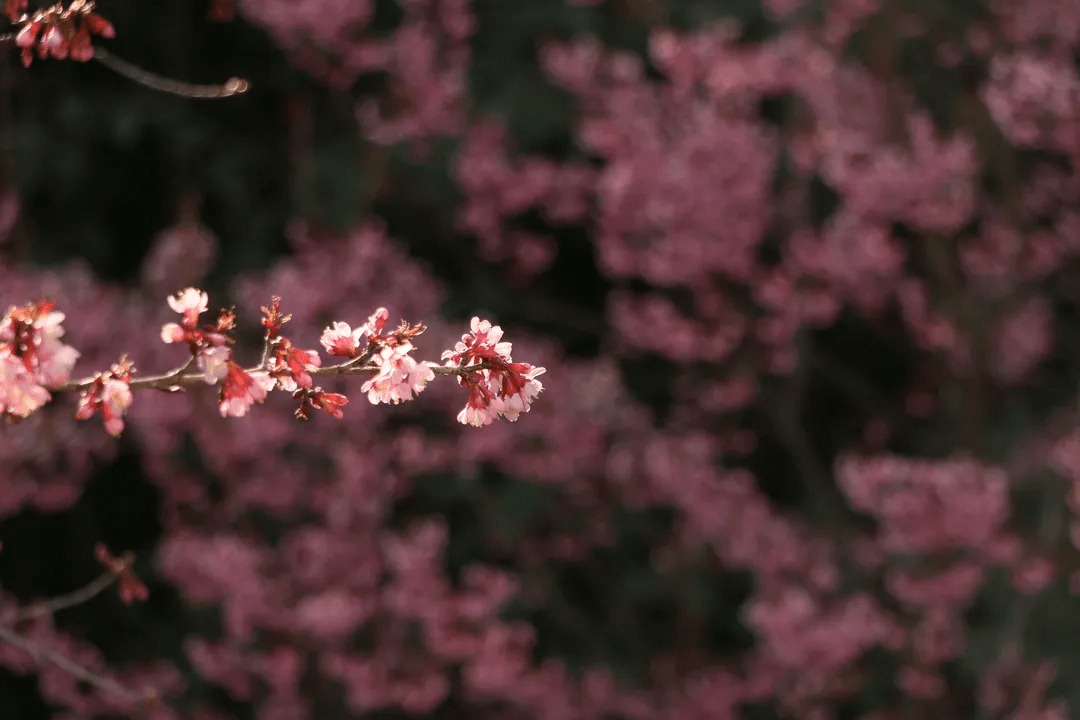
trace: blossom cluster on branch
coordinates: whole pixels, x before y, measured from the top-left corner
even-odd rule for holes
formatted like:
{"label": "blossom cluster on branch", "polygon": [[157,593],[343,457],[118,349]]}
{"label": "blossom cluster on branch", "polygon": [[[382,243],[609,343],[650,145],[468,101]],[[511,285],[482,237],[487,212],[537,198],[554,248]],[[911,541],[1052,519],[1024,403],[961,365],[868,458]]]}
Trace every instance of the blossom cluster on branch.
{"label": "blossom cluster on branch", "polygon": [[218,387],[221,416],[241,417],[272,390],[286,391],[300,403],[295,416],[306,420],[314,407],[340,419],[349,400],[344,394],[328,392],[313,384],[313,376],[371,375],[361,388],[372,404],[396,404],[415,398],[437,374],[456,376],[469,393],[465,408],[458,415],[459,422],[480,427],[502,416],[515,422],[543,389],[538,377],[546,368],[512,361],[510,342],[501,342],[502,329],[474,316],[469,333],[443,355],[444,365],[412,358],[413,341],[426,327],[403,322],[395,329],[386,331],[388,311],[381,307],[355,331],[345,322],[335,322],[324,330],[320,341],[329,355],[348,358],[340,364],[323,366],[317,350],[300,350],[281,332],[292,316],[281,313],[281,297],[274,297],[269,307],[263,307],[265,335],[262,362],[246,370],[233,357],[235,313],[222,309],[215,323],[199,326],[200,317],[208,310],[208,294],[192,287],[167,298],[168,306],[181,316],[181,321],[163,324],[160,335],[163,342],[187,345],[190,355],[186,364],[160,376],[133,378],[135,365],[125,357],[108,370],[83,380],[69,380],[79,352],[62,342],[64,313],[55,311],[55,302],[45,301],[9,308],[0,323],[0,416],[9,421],[25,419],[51,399],[53,391],[80,391],[77,419],[86,420],[99,413],[109,434],[118,437],[124,429],[123,418],[133,403],[132,389],[155,389],[176,393],[201,382]]}
{"label": "blossom cluster on branch", "polygon": [[40,58],[51,57],[60,60],[68,58],[86,63],[95,56],[90,36],[95,35],[105,38],[112,38],[115,34],[113,25],[96,13],[94,0],[75,0],[65,7],[61,4],[26,14],[28,0],[6,0],[6,14],[13,26],[20,28],[15,41],[20,50],[23,64],[28,67],[32,61],[35,49]]}

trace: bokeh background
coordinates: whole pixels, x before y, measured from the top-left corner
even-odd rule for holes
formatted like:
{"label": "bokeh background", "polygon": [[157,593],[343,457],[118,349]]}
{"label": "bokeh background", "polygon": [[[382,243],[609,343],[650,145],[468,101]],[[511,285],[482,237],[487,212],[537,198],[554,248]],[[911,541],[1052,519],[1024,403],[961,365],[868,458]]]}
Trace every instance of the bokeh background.
{"label": "bokeh background", "polygon": [[251,92],[228,100],[194,100],[153,92],[94,63],[0,60],[0,300],[5,305],[49,297],[59,302],[82,377],[127,354],[144,373],[167,370],[185,359],[158,338],[168,293],[196,284],[241,318],[239,356],[259,357],[258,306],[281,294],[295,343],[312,349],[331,320],[359,324],[376,308],[428,326],[417,355],[435,360],[480,315],[504,327],[516,359],[547,367],[544,392],[527,416],[479,429],[454,423],[466,394],[446,379],[400,407],[370,406],[353,378],[327,387],[352,397],[343,420],[296,421],[284,392],[237,421],[219,418],[213,393],[138,394],[122,438],[74,418],[74,398],[60,398],[24,422],[0,427],[0,580],[5,606],[70,592],[98,575],[94,544],[134,551],[150,600],[127,606],[113,593],[16,629],[132,687],[155,687],[164,702],[136,708],[10,646],[0,646],[0,717],[600,719],[947,718],[1049,720],[1080,706],[1080,524],[1080,429],[1076,410],[1080,354],[1080,6],[1070,0],[322,0],[100,0],[98,11],[116,26],[110,52],[159,74],[205,84],[246,77]]}

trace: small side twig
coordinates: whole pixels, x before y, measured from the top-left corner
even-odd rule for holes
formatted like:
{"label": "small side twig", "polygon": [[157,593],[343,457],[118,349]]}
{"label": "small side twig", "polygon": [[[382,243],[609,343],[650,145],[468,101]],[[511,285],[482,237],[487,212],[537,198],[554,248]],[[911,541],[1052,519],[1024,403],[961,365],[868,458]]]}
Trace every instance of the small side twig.
{"label": "small side twig", "polygon": [[117,695],[131,702],[151,702],[155,697],[153,693],[132,691],[116,681],[88,669],[71,660],[60,653],[44,647],[24,637],[4,626],[0,625],[0,640],[22,649],[39,660],[47,661],[68,672],[78,679],[107,692]]}
{"label": "small side twig", "polygon": [[59,611],[88,602],[118,581],[121,586],[121,599],[128,603],[133,599],[145,599],[145,589],[131,571],[134,554],[129,552],[118,558],[113,556],[104,545],[99,544],[96,550],[99,559],[107,567],[106,571],[83,587],[72,592],[30,604],[23,608],[15,610],[0,618],[0,641],[22,649],[39,661],[48,662],[69,673],[78,679],[104,691],[118,696],[130,702],[149,703],[157,700],[157,694],[151,689],[135,691],[110,678],[81,665],[62,653],[43,646],[18,632],[14,627],[22,622],[53,614]]}
{"label": "small side twig", "polygon": [[[134,82],[150,89],[182,97],[196,99],[219,99],[243,94],[251,88],[249,82],[243,78],[233,77],[222,84],[194,84],[166,77],[152,72],[119,57],[102,47],[95,45],[93,49],[93,58],[106,67],[120,75]],[[14,47],[17,33],[0,34],[0,51]]]}
{"label": "small side twig", "polygon": [[105,572],[84,587],[70,593],[45,600],[33,603],[6,616],[0,618],[0,627],[7,626],[12,626],[27,620],[42,616],[47,615],[85,603],[97,596],[116,581],[117,577],[113,572]]}
{"label": "small side twig", "polygon": [[182,97],[196,99],[220,99],[245,93],[249,88],[249,83],[241,78],[234,77],[219,85],[208,85],[192,84],[158,75],[120,58],[101,47],[94,46],[94,59],[114,72],[150,89]]}

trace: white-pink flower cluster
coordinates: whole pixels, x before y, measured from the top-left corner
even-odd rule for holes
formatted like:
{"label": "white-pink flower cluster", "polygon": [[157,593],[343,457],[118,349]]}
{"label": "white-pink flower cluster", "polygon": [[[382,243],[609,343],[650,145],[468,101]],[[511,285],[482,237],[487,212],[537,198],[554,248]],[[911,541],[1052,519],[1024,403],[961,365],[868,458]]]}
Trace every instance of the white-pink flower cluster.
{"label": "white-pink flower cluster", "polygon": [[76,419],[87,420],[99,412],[102,416],[105,429],[111,436],[118,437],[122,432],[125,425],[123,418],[133,401],[133,397],[129,383],[132,366],[129,362],[123,360],[111,368],[110,372],[96,376],[91,386],[82,392],[76,414]]}
{"label": "white-pink flower cluster", "polygon": [[188,363],[164,375],[132,381],[135,365],[124,356],[109,369],[79,383],[68,383],[78,352],[61,342],[63,313],[55,312],[53,303],[45,302],[10,308],[0,321],[0,417],[19,418],[28,416],[51,399],[49,389],[76,389],[81,393],[76,418],[84,420],[100,414],[107,432],[117,437],[124,429],[124,417],[132,404],[135,387],[173,390],[200,380],[218,387],[221,416],[242,417],[254,403],[262,403],[273,388],[289,392],[301,403],[295,415],[304,419],[316,408],[340,419],[349,398],[314,386],[315,375],[369,374],[361,388],[372,404],[400,404],[420,394],[436,374],[455,375],[470,394],[458,421],[480,427],[501,416],[513,421],[528,410],[543,388],[538,378],[545,368],[512,361],[510,342],[502,342],[502,328],[473,317],[470,332],[442,356],[445,366],[413,358],[413,339],[426,331],[424,325],[403,322],[387,331],[388,310],[380,307],[358,328],[336,321],[323,331],[320,342],[331,356],[346,358],[340,365],[324,367],[317,351],[297,348],[281,329],[292,317],[281,312],[281,297],[273,297],[261,323],[266,330],[263,358],[257,368],[245,369],[234,360],[232,349],[235,314],[223,309],[213,324],[198,325],[209,304],[206,292],[190,287],[166,298],[170,308],[181,316],[180,321],[163,324],[159,335],[164,343],[186,345],[190,354]]}
{"label": "white-pink flower cluster", "polygon": [[389,317],[387,309],[379,307],[364,324],[353,330],[349,324],[342,322],[335,322],[325,329],[321,337],[321,343],[330,355],[350,358],[356,358],[363,352],[369,343],[379,339]]}
{"label": "white-pink flower cluster", "polygon": [[182,315],[182,324],[172,322],[164,324],[161,331],[162,341],[169,344],[186,342],[192,347],[195,354],[196,364],[208,384],[216,384],[226,376],[228,369],[228,362],[231,357],[231,350],[226,346],[224,334],[200,331],[197,326],[199,318],[208,308],[208,295],[203,291],[190,287],[174,295],[167,296],[167,302],[172,310]]}
{"label": "white-pink flower cluster", "polygon": [[105,381],[102,393],[102,402],[105,428],[112,436],[119,436],[124,427],[123,416],[134,400],[128,383],[118,379],[112,379]]}
{"label": "white-pink flower cluster", "polygon": [[183,316],[186,326],[194,326],[201,314],[208,309],[208,294],[195,288],[189,287],[174,296],[168,296],[167,301],[171,309]]}
{"label": "white-pink flower cluster", "polygon": [[66,383],[80,353],[59,339],[65,334],[61,324],[65,314],[53,311],[51,302],[10,308],[0,322],[0,414],[18,418],[26,417],[50,400],[51,395],[46,387]]}
{"label": "white-pink flower cluster", "polygon": [[231,350],[223,345],[201,349],[196,359],[196,366],[204,375],[205,381],[209,384],[215,384],[226,376],[231,355]]}
{"label": "white-pink flower cluster", "polygon": [[463,336],[454,349],[444,352],[442,357],[447,367],[463,368],[476,367],[477,371],[461,375],[460,384],[470,389],[466,405],[458,415],[458,422],[479,427],[489,424],[501,415],[514,422],[520,414],[529,410],[532,402],[543,389],[541,382],[535,378],[547,371],[542,367],[536,367],[526,363],[514,363],[511,356],[512,343],[500,341],[504,331],[498,326],[492,326],[490,322],[474,317],[471,322],[471,332]]}
{"label": "white-pink flower cluster", "polygon": [[323,331],[320,341],[328,354],[343,357],[354,357],[364,344],[365,330],[364,326],[353,329],[346,323],[338,321],[334,323]]}
{"label": "white-pink flower cluster", "polygon": [[198,327],[199,318],[208,308],[208,295],[203,291],[190,287],[167,298],[168,306],[183,317],[180,323],[167,323],[162,327],[161,336],[164,343],[187,343],[195,360],[195,364],[207,384],[214,385],[220,384],[219,411],[223,417],[242,417],[252,404],[264,401],[268,391],[274,387],[276,381],[264,370],[247,372],[232,360],[232,351],[228,344],[227,334],[233,327],[232,313],[223,313],[216,326]]}
{"label": "white-pink flower cluster", "polygon": [[433,362],[418,362],[408,354],[414,348],[409,342],[392,347],[383,347],[372,359],[380,371],[362,386],[361,390],[367,393],[369,401],[373,404],[383,403],[396,404],[412,399],[415,394],[419,394],[434,377]]}
{"label": "white-pink flower cluster", "polygon": [[252,404],[264,402],[268,392],[275,386],[275,380],[264,371],[247,372],[232,360],[228,361],[220,395],[219,409],[222,417],[243,417]]}
{"label": "white-pink flower cluster", "polygon": [[11,354],[9,349],[5,348],[0,351],[0,404],[4,412],[16,417],[26,417],[50,399],[50,394],[38,381],[19,358]]}

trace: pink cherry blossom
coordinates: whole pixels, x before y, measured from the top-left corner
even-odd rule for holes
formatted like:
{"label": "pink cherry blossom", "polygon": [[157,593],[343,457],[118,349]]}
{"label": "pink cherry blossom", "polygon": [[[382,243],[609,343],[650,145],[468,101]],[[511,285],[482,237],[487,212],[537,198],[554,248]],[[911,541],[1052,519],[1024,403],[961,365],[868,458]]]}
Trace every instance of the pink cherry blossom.
{"label": "pink cherry blossom", "polygon": [[196,364],[199,370],[204,373],[205,380],[209,384],[215,384],[224,378],[230,369],[228,364],[231,358],[231,351],[227,346],[219,345],[200,350],[196,360]]}
{"label": "pink cherry blossom", "polygon": [[72,371],[80,353],[72,347],[53,340],[47,340],[38,348],[38,363],[37,374],[45,385],[61,385],[71,377]]}
{"label": "pink cherry blossom", "polygon": [[470,323],[471,332],[463,336],[453,350],[444,351],[442,358],[449,365],[465,366],[479,363],[481,358],[496,357],[509,361],[512,348],[512,344],[508,342],[500,342],[503,332],[499,326],[494,326],[487,320],[482,320],[478,317],[473,317]]}
{"label": "pink cherry blossom", "polygon": [[260,403],[264,401],[269,390],[273,388],[275,381],[264,371],[247,372],[233,361],[229,359],[221,388],[219,408],[222,416],[241,417],[245,415],[249,407],[255,403]]}
{"label": "pink cherry blossom", "polygon": [[529,412],[532,402],[539,395],[543,388],[542,384],[535,378],[546,372],[546,368],[515,363],[510,366],[512,370],[503,374],[501,379],[503,384],[494,404],[498,412],[512,422],[517,420],[521,412]]}
{"label": "pink cherry blossom", "polygon": [[185,316],[185,320],[189,318],[189,313],[193,313],[195,317],[206,311],[208,304],[208,294],[193,287],[189,287],[185,289],[167,297],[167,303],[174,311]]}
{"label": "pink cherry blossom", "polygon": [[268,367],[269,375],[276,380],[278,385],[287,392],[294,392],[299,387],[310,389],[312,385],[311,371],[321,366],[321,360],[316,350],[303,350],[296,348],[286,338],[281,338],[277,343]]}
{"label": "pink cherry blossom", "polygon": [[323,331],[320,341],[327,353],[334,356],[353,358],[358,356],[361,344],[366,335],[366,326],[361,326],[354,330],[345,322],[335,322]]}
{"label": "pink cherry blossom", "polygon": [[499,410],[492,402],[492,395],[482,390],[471,390],[465,406],[457,416],[458,422],[476,427],[482,427],[495,421],[499,415]]}
{"label": "pink cherry blossom", "polygon": [[0,412],[18,418],[27,417],[52,398],[45,386],[60,385],[68,380],[80,353],[59,339],[65,334],[62,325],[65,315],[52,310],[53,303],[39,303],[10,308],[0,321],[0,361],[4,367],[0,374]]}
{"label": "pink cherry blossom", "polygon": [[167,323],[162,326],[160,335],[163,342],[168,344],[173,343],[183,342],[185,338],[185,330],[178,323]]}
{"label": "pink cherry blossom", "polygon": [[329,354],[352,358],[359,356],[366,344],[367,340],[373,340],[379,338],[385,326],[389,316],[387,309],[380,307],[371,315],[365,323],[354,330],[345,322],[335,322],[324,330],[320,341]]}
{"label": "pink cherry blossom", "polygon": [[462,373],[459,383],[470,390],[465,408],[458,414],[458,422],[479,427],[489,424],[502,414],[512,421],[516,421],[520,414],[529,410],[533,399],[544,389],[537,377],[545,372],[545,368],[513,362],[511,356],[512,344],[501,340],[503,333],[501,327],[492,325],[489,321],[474,317],[470,324],[470,333],[462,337],[453,350],[446,350],[442,356],[446,366],[467,369],[478,365],[477,371]]}
{"label": "pink cherry blossom", "polygon": [[12,355],[9,349],[0,347],[0,412],[9,414],[15,417],[27,417],[51,399],[50,393],[40,385],[21,359]]}
{"label": "pink cherry blossom", "polygon": [[208,309],[208,294],[190,287],[174,295],[167,298],[169,306],[176,312],[182,315],[184,319],[184,326],[189,329],[193,328],[197,322],[200,315]]}
{"label": "pink cherry blossom", "polygon": [[128,383],[117,379],[109,379],[104,382],[104,387],[101,394],[101,409],[106,431],[117,438],[122,432],[124,427],[123,417],[134,400]]}
{"label": "pink cherry blossom", "polygon": [[313,393],[311,399],[312,405],[323,410],[335,418],[340,419],[343,417],[343,407],[348,404],[348,398],[340,393],[325,392],[320,388],[316,388]]}
{"label": "pink cherry blossom", "polygon": [[373,404],[385,403],[396,404],[412,399],[414,395],[418,395],[434,377],[433,364],[426,362],[418,362],[408,354],[414,349],[408,342],[391,347],[385,347],[372,359],[379,369],[378,373],[365,383],[360,390],[368,394],[369,401]]}

